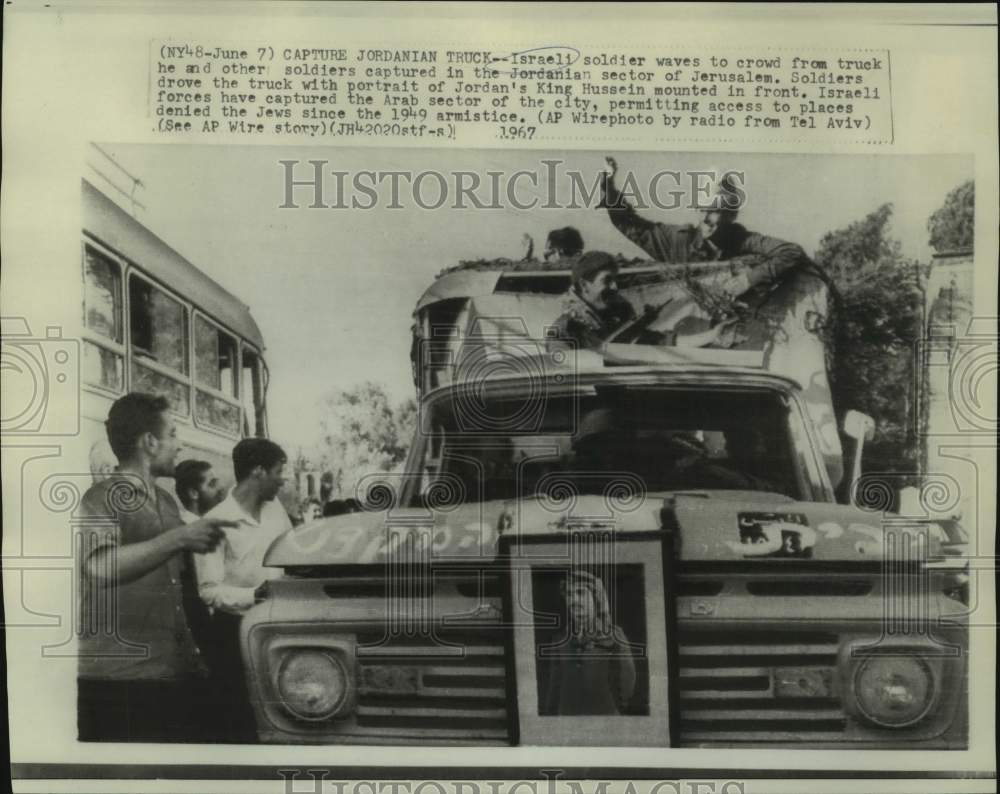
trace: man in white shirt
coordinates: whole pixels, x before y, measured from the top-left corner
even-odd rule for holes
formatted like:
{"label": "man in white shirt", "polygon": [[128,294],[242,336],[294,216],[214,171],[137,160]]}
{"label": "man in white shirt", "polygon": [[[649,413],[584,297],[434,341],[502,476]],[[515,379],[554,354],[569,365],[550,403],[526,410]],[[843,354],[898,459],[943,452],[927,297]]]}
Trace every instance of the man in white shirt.
{"label": "man in white shirt", "polygon": [[254,605],[254,592],[270,575],[263,565],[263,558],[271,543],[291,527],[290,520],[277,496],[285,482],[284,469],[288,458],[278,445],[265,439],[251,438],[238,443],[232,452],[236,484],[226,498],[209,512],[207,516],[236,522],[237,526],[227,531],[224,540],[213,552],[195,557],[201,599],[213,610],[240,615]]}
{"label": "man in white shirt", "polygon": [[205,516],[220,519],[226,515],[236,526],[227,530],[224,539],[213,552],[195,556],[199,596],[214,613],[212,626],[216,641],[210,664],[221,702],[219,709],[228,719],[227,740],[249,743],[255,739],[254,718],[248,701],[239,643],[240,617],[255,604],[255,590],[274,573],[263,566],[264,557],[272,542],[292,527],[290,520],[277,496],[285,481],[284,470],[288,458],[278,445],[266,439],[250,438],[239,441],[232,453],[236,483],[226,498]]}

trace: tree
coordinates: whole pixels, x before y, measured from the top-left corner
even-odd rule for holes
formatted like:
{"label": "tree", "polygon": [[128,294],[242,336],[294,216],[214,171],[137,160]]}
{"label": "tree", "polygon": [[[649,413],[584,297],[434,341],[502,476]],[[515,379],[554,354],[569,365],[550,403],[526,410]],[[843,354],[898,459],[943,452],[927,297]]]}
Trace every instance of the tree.
{"label": "tree", "polygon": [[916,433],[916,381],[914,349],[921,335],[923,298],[918,264],[903,259],[899,242],[889,235],[892,205],[885,204],[861,220],[824,235],[815,259],[832,278],[839,291],[827,340],[831,350],[829,370],[835,408],[841,418],[849,408],[867,412],[876,421],[876,437],[865,447],[864,472],[895,473],[916,481],[920,457]]}
{"label": "tree", "polygon": [[974,209],[975,197],[974,182],[970,180],[954,189],[948,194],[942,206],[932,214],[928,221],[927,227],[930,235],[929,244],[939,253],[948,251],[972,249],[974,241]]}
{"label": "tree", "polygon": [[416,406],[411,398],[394,407],[383,387],[370,381],[352,388],[333,392],[324,401],[325,409],[319,453],[323,470],[330,473],[333,494],[354,495],[354,488],[359,480],[369,473],[392,471],[404,461],[414,431],[416,419]]}

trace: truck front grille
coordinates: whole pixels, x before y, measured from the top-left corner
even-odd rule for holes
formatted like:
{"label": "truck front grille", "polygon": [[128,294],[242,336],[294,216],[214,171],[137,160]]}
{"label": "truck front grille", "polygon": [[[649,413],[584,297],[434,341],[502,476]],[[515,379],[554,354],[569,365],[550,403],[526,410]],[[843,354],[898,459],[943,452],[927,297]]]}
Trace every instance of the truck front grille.
{"label": "truck front grille", "polygon": [[834,675],[839,644],[837,635],[817,632],[780,633],[775,631],[744,633],[682,630],[679,635],[680,743],[687,746],[709,743],[737,744],[746,742],[811,741],[821,742],[843,739],[846,721]]}
{"label": "truck front grille", "polygon": [[505,648],[502,635],[496,630],[478,628],[470,630],[443,630],[434,634],[414,637],[370,634],[358,635],[359,698],[356,716],[358,730],[384,737],[450,743],[502,745],[510,743],[505,667]]}

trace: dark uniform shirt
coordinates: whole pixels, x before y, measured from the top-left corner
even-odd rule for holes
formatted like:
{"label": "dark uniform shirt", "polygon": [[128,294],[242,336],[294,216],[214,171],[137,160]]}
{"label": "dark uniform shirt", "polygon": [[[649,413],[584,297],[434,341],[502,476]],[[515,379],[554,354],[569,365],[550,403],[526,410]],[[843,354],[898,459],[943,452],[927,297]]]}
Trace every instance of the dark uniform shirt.
{"label": "dark uniform shirt", "polygon": [[810,263],[801,247],[793,243],[749,231],[739,223],[722,224],[707,240],[703,237],[699,228],[689,224],[677,225],[654,222],[641,217],[614,184],[614,180],[606,176],[602,181],[602,201],[614,226],[653,259],[670,264],[731,259],[735,257],[756,255],[762,259],[760,266],[764,271],[755,275],[755,283],[776,278],[793,266]]}
{"label": "dark uniform shirt", "polygon": [[605,310],[600,311],[583,299],[575,289],[571,289],[564,297],[561,314],[557,319],[552,330],[555,339],[574,342],[579,349],[597,348],[620,328],[635,318],[635,311],[627,300],[619,296],[611,302]]}
{"label": "dark uniform shirt", "polygon": [[[79,677],[89,679],[130,681],[179,679],[204,673],[204,667],[185,618],[184,601],[184,556],[176,553],[164,563],[134,581],[104,587],[82,572],[80,590],[81,618],[77,627],[79,642]],[[97,549],[146,541],[182,524],[177,505],[171,495],[159,487],[150,496],[137,478],[116,474],[90,488],[82,499],[77,524],[78,559],[82,562]]]}
{"label": "dark uniform shirt", "polygon": [[611,715],[623,713],[634,693],[636,680],[635,664],[628,647],[610,638],[603,642],[582,642],[572,637],[552,661],[546,697],[542,707],[544,714],[569,715]]}

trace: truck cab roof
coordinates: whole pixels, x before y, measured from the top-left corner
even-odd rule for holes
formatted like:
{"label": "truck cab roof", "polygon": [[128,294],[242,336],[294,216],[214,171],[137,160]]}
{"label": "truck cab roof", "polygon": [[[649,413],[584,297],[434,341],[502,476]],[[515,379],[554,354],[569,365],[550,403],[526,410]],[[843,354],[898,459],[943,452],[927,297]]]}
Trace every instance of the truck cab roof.
{"label": "truck cab roof", "polygon": [[[723,320],[735,320],[732,333],[703,347],[684,347],[661,344],[604,344],[592,349],[557,349],[557,322],[567,309],[574,257],[547,262],[535,260],[481,260],[465,262],[441,272],[415,305],[411,357],[417,394],[422,401],[440,389],[462,385],[474,388],[487,382],[515,381],[518,373],[550,375],[562,368],[572,375],[606,379],[613,369],[638,368],[670,378],[720,376],[739,378],[771,376],[773,384],[800,390],[818,435],[831,481],[836,485],[842,477],[842,452],[826,368],[826,320],[829,313],[827,283],[806,264],[794,267],[773,278],[761,257],[752,256],[724,261],[675,264],[619,258],[617,283],[621,297],[629,303],[637,316],[653,311],[655,321],[649,329],[669,335],[697,333],[717,326]],[[735,295],[728,292],[739,275],[746,274],[754,286]]]}
{"label": "truck cab roof", "polygon": [[[572,268],[578,256],[547,261],[534,260],[485,259],[465,261],[441,271],[417,302],[415,314],[432,304],[445,300],[475,297],[496,293],[561,295],[570,289]],[[641,259],[627,259],[619,255],[617,259],[620,287],[625,289],[647,283],[677,282],[714,274],[730,275],[758,264],[758,257],[749,257],[723,262],[703,262],[680,264],[669,264]]]}

